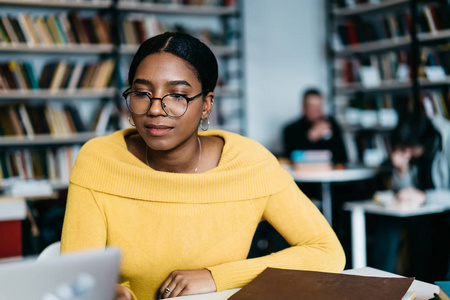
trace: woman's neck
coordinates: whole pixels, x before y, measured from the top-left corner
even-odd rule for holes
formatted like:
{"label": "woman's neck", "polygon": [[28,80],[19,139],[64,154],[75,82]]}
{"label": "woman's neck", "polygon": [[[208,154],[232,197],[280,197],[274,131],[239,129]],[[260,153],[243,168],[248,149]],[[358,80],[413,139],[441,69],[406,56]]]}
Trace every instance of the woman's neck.
{"label": "woman's neck", "polygon": [[181,146],[169,151],[159,151],[150,149],[144,142],[145,162],[148,166],[155,170],[167,172],[180,173],[199,173],[202,154],[202,144],[201,140],[197,135],[195,137],[186,142]]}

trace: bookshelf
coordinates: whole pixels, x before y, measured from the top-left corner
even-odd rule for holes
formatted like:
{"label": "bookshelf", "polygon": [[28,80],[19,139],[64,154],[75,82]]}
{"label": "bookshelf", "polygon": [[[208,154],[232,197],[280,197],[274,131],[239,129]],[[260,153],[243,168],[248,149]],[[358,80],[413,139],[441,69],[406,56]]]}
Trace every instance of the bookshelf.
{"label": "bookshelf", "polygon": [[[66,189],[71,166],[81,145],[93,137],[110,133],[117,129],[128,127],[126,108],[121,98],[121,93],[126,87],[126,76],[129,64],[142,39],[167,31],[182,31],[190,33],[208,44],[218,59],[221,72],[216,92],[215,112],[211,116],[211,128],[223,129],[245,134],[245,121],[242,86],[243,70],[242,4],[238,1],[210,1],[206,4],[196,4],[192,1],[185,1],[181,4],[174,4],[170,1],[112,0],[0,0],[0,116],[0,171],[0,194],[10,181],[31,179],[48,180],[54,189]],[[151,22],[159,29],[138,34],[136,27]]]}
{"label": "bookshelf", "polygon": [[[378,1],[366,0],[357,1],[347,0],[335,0],[328,3],[329,16],[327,25],[329,69],[329,84],[334,103],[334,114],[342,126],[351,162],[364,163],[365,152],[381,151],[383,159],[387,159],[392,150],[389,144],[389,134],[404,114],[410,111],[424,110],[431,117],[439,114],[449,118],[450,100],[449,90],[450,82],[450,62],[447,58],[449,54],[450,23],[447,19],[450,15],[450,7],[447,1],[391,0]],[[424,107],[424,102],[428,102],[428,109]]]}

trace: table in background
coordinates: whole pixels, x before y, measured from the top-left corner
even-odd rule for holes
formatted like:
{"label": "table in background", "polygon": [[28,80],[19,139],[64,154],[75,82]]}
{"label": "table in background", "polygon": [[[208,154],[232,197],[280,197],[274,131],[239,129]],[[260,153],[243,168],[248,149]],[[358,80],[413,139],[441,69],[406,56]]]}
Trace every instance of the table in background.
{"label": "table in background", "polygon": [[427,204],[416,208],[406,209],[408,208],[388,207],[384,206],[371,200],[366,200],[362,201],[345,202],[342,209],[350,211],[351,215],[351,230],[352,238],[351,236],[352,250],[352,268],[361,268],[367,266],[366,247],[366,230],[365,213],[397,217],[409,217],[432,214],[445,212],[445,211],[450,209],[450,206],[440,205],[431,205]]}
{"label": "table in background", "polygon": [[[437,285],[431,284],[417,280],[414,280],[408,291],[416,291],[416,300],[427,300],[433,297],[433,293],[439,293],[439,288]],[[240,288],[235,288],[215,293],[211,293],[198,295],[186,296],[172,298],[174,299],[193,300],[193,299],[200,300],[223,300],[227,299],[237,292]],[[366,276],[387,277],[402,277],[402,276],[372,268],[368,267],[364,268],[345,270],[341,273],[345,274]]]}
{"label": "table in background", "polygon": [[22,256],[22,222],[26,217],[26,213],[27,211],[25,199],[21,197],[0,196],[0,258],[13,257]]}
{"label": "table in background", "polygon": [[351,167],[344,169],[336,169],[325,171],[295,171],[290,168],[287,169],[297,183],[321,183],[322,201],[322,210],[323,214],[331,226],[332,224],[332,206],[331,183],[336,182],[347,182],[363,180],[374,178],[377,174],[377,170],[373,168],[366,168],[360,167],[356,168]]}

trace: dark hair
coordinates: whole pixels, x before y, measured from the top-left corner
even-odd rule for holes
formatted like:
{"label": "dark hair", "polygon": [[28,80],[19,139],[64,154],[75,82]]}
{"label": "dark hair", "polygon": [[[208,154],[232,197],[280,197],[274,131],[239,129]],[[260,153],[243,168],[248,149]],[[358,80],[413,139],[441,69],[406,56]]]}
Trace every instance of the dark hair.
{"label": "dark hair", "polygon": [[305,103],[305,101],[307,97],[311,95],[322,96],[322,94],[319,89],[313,88],[309,88],[304,91],[302,100],[303,106]]}
{"label": "dark hair", "polygon": [[432,180],[432,163],[435,155],[441,148],[441,136],[432,123],[430,119],[419,114],[405,115],[391,135],[391,144],[394,149],[396,148],[420,146],[423,148],[423,155],[416,159],[411,160],[411,163],[417,165],[417,178],[418,176],[417,188],[424,190],[434,188],[434,184]]}
{"label": "dark hair", "polygon": [[416,114],[404,116],[391,135],[391,143],[394,148],[419,146],[423,147],[425,152],[433,152],[437,147],[440,140],[440,135],[433,125],[429,118]]}
{"label": "dark hair", "polygon": [[210,49],[203,43],[199,40],[187,34],[182,33],[166,32],[166,33],[155,36],[148,39],[143,43],[141,45],[135,55],[129,69],[128,80],[130,86],[132,85],[136,71],[139,65],[144,58],[151,54],[164,52],[172,54],[188,62],[197,76],[202,86],[202,90],[214,91],[217,82],[218,74],[218,66],[216,58]]}

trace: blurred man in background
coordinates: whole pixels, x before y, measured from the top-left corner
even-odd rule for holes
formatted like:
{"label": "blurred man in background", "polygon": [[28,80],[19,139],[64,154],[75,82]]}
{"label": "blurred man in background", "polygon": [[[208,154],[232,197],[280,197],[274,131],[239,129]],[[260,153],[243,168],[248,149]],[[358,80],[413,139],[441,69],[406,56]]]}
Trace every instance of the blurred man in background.
{"label": "blurred man in background", "polygon": [[288,125],[284,130],[283,134],[284,152],[284,156],[289,157],[292,151],[297,150],[328,150],[332,152],[334,163],[347,163],[347,156],[340,128],[334,119],[330,116],[326,116],[324,112],[324,100],[320,91],[316,89],[307,89],[304,93],[302,98],[303,106],[303,116],[295,122]]}

